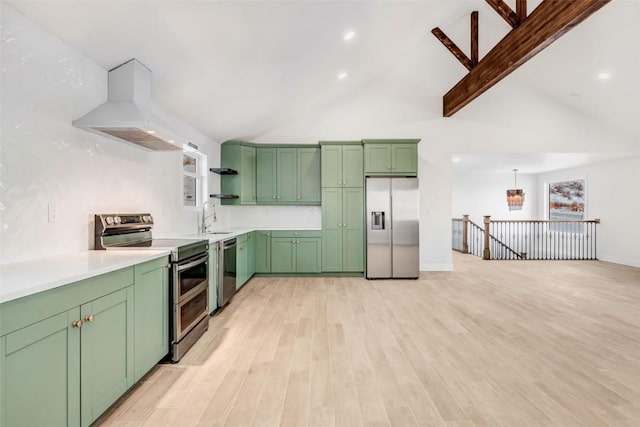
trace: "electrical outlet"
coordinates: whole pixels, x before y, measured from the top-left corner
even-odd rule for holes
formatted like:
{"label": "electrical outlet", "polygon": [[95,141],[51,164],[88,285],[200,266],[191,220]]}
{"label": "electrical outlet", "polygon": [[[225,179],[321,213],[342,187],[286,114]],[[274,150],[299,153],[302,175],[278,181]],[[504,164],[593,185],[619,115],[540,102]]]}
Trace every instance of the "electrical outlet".
{"label": "electrical outlet", "polygon": [[55,223],[58,221],[57,218],[57,214],[56,205],[53,203],[49,203],[48,206],[48,222],[51,223]]}

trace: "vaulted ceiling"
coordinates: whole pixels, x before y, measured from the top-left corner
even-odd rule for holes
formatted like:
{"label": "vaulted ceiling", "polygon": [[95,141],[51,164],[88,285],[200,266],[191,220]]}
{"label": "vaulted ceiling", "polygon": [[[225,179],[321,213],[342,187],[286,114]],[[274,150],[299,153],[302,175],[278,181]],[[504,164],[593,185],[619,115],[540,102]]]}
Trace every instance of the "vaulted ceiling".
{"label": "vaulted ceiling", "polygon": [[[215,140],[258,136],[290,120],[341,100],[367,87],[384,86],[386,93],[410,94],[419,97],[442,97],[467,71],[429,32],[438,25],[468,53],[470,12],[477,9],[480,14],[480,59],[511,29],[483,0],[365,1],[99,1],[36,1],[8,0],[9,4],[106,69],[110,69],[135,56],[153,71],[153,98],[159,104]],[[640,128],[635,123],[640,106],[640,49],[636,48],[640,37],[640,0],[614,0],[508,77],[535,88],[558,102],[577,110],[640,141]],[[355,36],[347,42],[342,38],[349,29],[355,31]],[[602,71],[610,74],[608,81],[597,78]],[[541,1],[528,0],[530,11]],[[341,80],[336,77],[343,71],[349,75]],[[515,10],[515,0],[506,1]],[[473,102],[483,103],[483,96]]]}

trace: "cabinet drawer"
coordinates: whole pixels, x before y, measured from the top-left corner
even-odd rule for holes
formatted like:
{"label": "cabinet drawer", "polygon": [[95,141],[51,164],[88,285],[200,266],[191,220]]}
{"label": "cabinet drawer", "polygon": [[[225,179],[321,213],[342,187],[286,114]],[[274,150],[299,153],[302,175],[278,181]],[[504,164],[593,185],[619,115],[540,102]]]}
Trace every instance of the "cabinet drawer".
{"label": "cabinet drawer", "polygon": [[289,238],[318,237],[322,237],[322,230],[279,230],[271,232],[271,236],[276,238],[281,237]]}
{"label": "cabinet drawer", "polygon": [[119,270],[59,287],[5,303],[1,305],[0,316],[0,336],[4,335],[80,305],[86,302],[134,284],[134,267],[128,267]]}

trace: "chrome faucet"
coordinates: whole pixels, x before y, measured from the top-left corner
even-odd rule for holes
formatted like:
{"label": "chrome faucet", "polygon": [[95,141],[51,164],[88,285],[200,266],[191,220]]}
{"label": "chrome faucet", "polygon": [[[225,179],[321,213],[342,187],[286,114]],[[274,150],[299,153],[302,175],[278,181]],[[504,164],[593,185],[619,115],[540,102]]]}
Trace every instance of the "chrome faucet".
{"label": "chrome faucet", "polygon": [[[215,207],[215,203],[214,203],[210,201],[205,201],[202,206],[201,220],[198,231],[200,233],[207,233],[207,229],[206,220],[212,216],[214,222],[217,222],[217,217]],[[213,214],[208,216],[206,214],[206,206],[209,205],[213,208]]]}

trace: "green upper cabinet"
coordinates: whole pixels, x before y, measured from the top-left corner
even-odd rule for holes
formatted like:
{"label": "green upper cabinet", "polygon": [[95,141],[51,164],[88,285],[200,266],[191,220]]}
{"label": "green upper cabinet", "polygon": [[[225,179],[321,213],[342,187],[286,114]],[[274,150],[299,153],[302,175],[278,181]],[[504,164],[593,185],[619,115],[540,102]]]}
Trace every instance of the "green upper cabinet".
{"label": "green upper cabinet", "polygon": [[256,185],[257,201],[260,204],[276,203],[277,199],[277,181],[275,172],[277,169],[277,165],[276,148],[268,148],[258,147],[256,150],[256,173],[257,181]]}
{"label": "green upper cabinet", "polygon": [[313,204],[318,204],[321,200],[321,188],[320,184],[321,168],[321,159],[320,148],[316,147],[308,148],[297,148],[297,154],[296,158],[297,164],[296,168],[297,172],[296,180],[297,186],[297,191],[296,198],[298,203]]}
{"label": "green upper cabinet", "polygon": [[319,147],[269,146],[256,148],[256,176],[257,200],[259,204],[320,204],[320,151]]}
{"label": "green upper cabinet", "polygon": [[417,145],[420,139],[404,139],[402,140],[363,140],[364,146],[364,170],[366,175],[392,175],[417,176]]}
{"label": "green upper cabinet", "polygon": [[221,148],[221,167],[234,169],[238,172],[237,175],[221,175],[221,194],[227,194],[238,195],[237,199],[222,199],[221,204],[256,204],[257,197],[256,192],[256,148],[250,144],[237,141],[226,141]]}
{"label": "green upper cabinet", "polygon": [[297,196],[296,192],[297,188],[296,168],[297,164],[296,158],[297,148],[277,148],[277,167],[275,171],[277,184],[277,203],[292,204],[297,203]]}
{"label": "green upper cabinet", "polygon": [[167,309],[169,305],[169,281],[168,268],[169,264],[167,259],[163,258],[134,266],[135,279],[134,292],[135,299],[134,348],[134,359],[135,381],[137,381],[160,361],[169,351],[168,339],[169,335],[169,313]]}
{"label": "green upper cabinet", "polygon": [[363,167],[363,151],[362,142],[321,142],[322,164],[322,188],[335,187],[363,187],[364,178]]}

